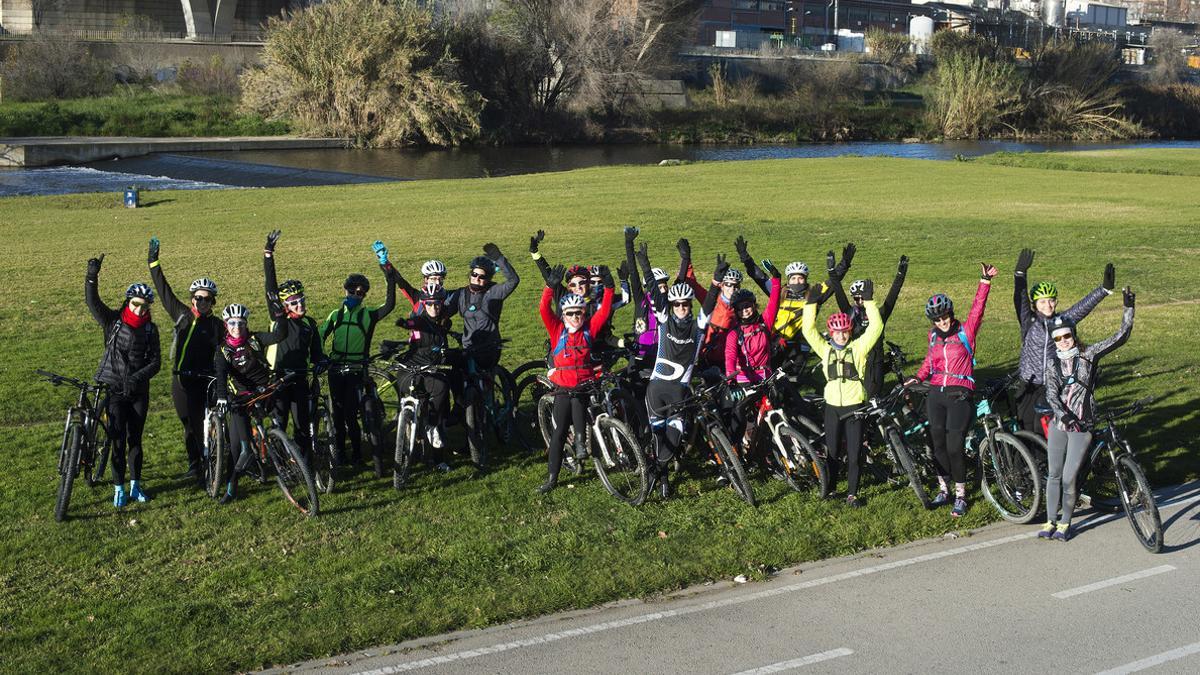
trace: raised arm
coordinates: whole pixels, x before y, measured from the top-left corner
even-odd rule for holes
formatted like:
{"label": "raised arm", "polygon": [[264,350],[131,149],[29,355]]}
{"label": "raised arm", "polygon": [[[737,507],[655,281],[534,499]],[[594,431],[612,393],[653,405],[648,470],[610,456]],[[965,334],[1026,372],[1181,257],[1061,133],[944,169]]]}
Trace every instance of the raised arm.
{"label": "raised arm", "polygon": [[770,292],[767,276],[755,263],[753,257],[749,254],[747,241],[740,234],[735,241],[735,247],[740,260],[743,264],[747,274],[759,287],[764,293],[769,294]]}
{"label": "raised arm", "polygon": [[1028,296],[1028,269],[1032,266],[1035,254],[1032,249],[1023,248],[1019,254],[1014,271],[1014,293],[1013,297],[1014,307],[1022,335],[1025,333],[1025,328],[1032,317],[1032,310]]}
{"label": "raised arm", "polygon": [[642,243],[639,247],[637,255],[637,259],[642,271],[644,279],[644,286],[648,291],[650,298],[652,310],[656,313],[665,313],[668,309],[666,296],[660,290],[657,283],[654,278],[648,255],[648,244]]}
{"label": "raised arm", "polygon": [[545,328],[551,340],[556,339],[563,326],[562,322],[556,314],[552,306],[554,299],[554,291],[549,285],[543,289],[543,293],[539,305],[539,311]]}
{"label": "raised arm", "polygon": [[835,255],[833,251],[828,251],[827,256],[828,279],[826,283],[826,288],[833,293],[836,298],[840,311],[850,314],[852,307],[842,285],[842,280],[844,273],[841,265],[835,263]]}
{"label": "raised arm", "polygon": [[98,278],[104,256],[100,253],[100,257],[89,259],[85,281],[85,301],[94,319],[103,329],[107,329],[112,322],[119,318],[119,312],[108,307],[101,299],[98,292]]}
{"label": "raised arm", "polygon": [[677,249],[680,255],[680,265],[673,283],[685,283],[688,277],[688,271],[691,267],[691,255],[690,242],[685,238],[680,238],[677,243]]}
{"label": "raised arm", "polygon": [[885,322],[889,319],[904,283],[906,276],[908,265],[908,256],[902,255],[899,261],[895,278],[887,296],[880,310],[881,319]]}
{"label": "raised arm", "polygon": [[600,266],[600,274],[604,288],[600,305],[596,312],[592,316],[590,322],[590,331],[592,335],[596,335],[600,333],[611,315],[614,292],[614,281],[608,266]]}
{"label": "raised arm", "polygon": [[1081,321],[1106,297],[1111,294],[1115,284],[1115,268],[1110,262],[1106,266],[1102,284],[1074,305],[1062,313],[1077,323]]}
{"label": "raised arm", "polygon": [[281,233],[279,230],[275,230],[268,234],[264,250],[264,281],[265,295],[269,305],[273,297],[278,297],[278,287],[275,262],[274,259],[274,250],[278,239]]}
{"label": "raised arm", "polygon": [[484,252],[499,268],[505,277],[504,281],[494,285],[487,290],[486,297],[493,299],[505,299],[517,288],[520,279],[516,271],[497,246],[493,242],[484,245]]}
{"label": "raised arm", "polygon": [[967,319],[963,326],[970,342],[973,351],[975,347],[978,332],[982,322],[991,285],[991,281],[997,273],[996,267],[981,262],[982,272],[973,303]]}
{"label": "raised arm", "polygon": [[272,306],[269,302],[269,308],[271,312],[272,329],[270,331],[258,332],[255,335],[258,341],[264,346],[268,346],[282,342],[288,335],[290,322],[286,320],[286,316],[278,305]]}
{"label": "raised arm", "polygon": [[763,315],[763,318],[768,331],[773,331],[777,316],[781,297],[782,287],[782,283],[781,274],[777,267],[768,259],[763,259],[763,268],[771,275],[769,288],[768,303]]}
{"label": "raised arm", "polygon": [[174,293],[167,281],[161,267],[159,256],[160,250],[160,241],[154,237],[150,239],[148,250],[148,262],[150,275],[162,307],[171,318],[173,322],[178,321],[180,317],[190,313],[191,309],[190,304],[182,302]]}
{"label": "raised arm", "polygon": [[539,249],[541,241],[545,238],[545,231],[540,229],[530,239],[530,244],[529,251],[544,281],[547,279],[552,268]]}
{"label": "raised arm", "polygon": [[815,285],[810,285],[808,296],[802,311],[801,333],[816,355],[824,362],[831,348],[828,342],[824,340],[816,327],[817,307],[817,301],[820,295],[819,288]]}
{"label": "raised arm", "polygon": [[386,292],[384,304],[371,311],[372,323],[377,323],[387,316],[395,308],[396,294],[396,284],[394,278],[388,271],[390,264],[387,247],[380,241],[376,241],[373,245],[381,270],[385,278]]}
{"label": "raised arm", "polygon": [[1124,308],[1121,327],[1111,336],[1090,346],[1087,350],[1087,355],[1094,361],[1113,351],[1128,341],[1133,327],[1134,313],[1135,293],[1127,286],[1123,291]]}

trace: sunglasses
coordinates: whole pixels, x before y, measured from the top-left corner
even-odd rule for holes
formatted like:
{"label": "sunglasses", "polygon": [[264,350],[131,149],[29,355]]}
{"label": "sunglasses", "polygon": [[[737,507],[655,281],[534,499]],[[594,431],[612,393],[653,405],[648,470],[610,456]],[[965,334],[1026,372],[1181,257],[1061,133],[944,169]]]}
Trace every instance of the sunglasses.
{"label": "sunglasses", "polygon": [[247,324],[246,320],[236,319],[232,320],[226,321],[226,326],[230,328],[244,328]]}
{"label": "sunglasses", "polygon": [[133,299],[128,303],[133,307],[142,307],[148,304],[145,300],[139,299]]}
{"label": "sunglasses", "polygon": [[1073,339],[1073,335],[1061,335],[1053,338],[1054,342],[1062,342]]}
{"label": "sunglasses", "polygon": [[688,301],[681,301],[677,302],[670,303],[675,307],[691,307],[691,303]]}
{"label": "sunglasses", "polygon": [[423,300],[422,303],[424,306],[431,307],[439,307],[442,305],[442,301],[436,300]]}
{"label": "sunglasses", "polygon": [[307,300],[304,296],[297,296],[299,297],[294,297],[284,300],[284,304],[290,306],[303,306]]}
{"label": "sunglasses", "polygon": [[574,318],[583,316],[583,311],[569,311],[562,313],[564,317]]}
{"label": "sunglasses", "polygon": [[735,288],[739,286],[740,285],[739,283],[731,282],[724,282],[722,285],[727,288]]}
{"label": "sunglasses", "polygon": [[207,302],[211,303],[215,299],[211,296],[205,295],[195,295],[191,298],[198,303],[203,302]]}
{"label": "sunglasses", "polygon": [[568,287],[577,287],[590,285],[590,280],[576,280],[568,282]]}
{"label": "sunglasses", "polygon": [[472,271],[469,276],[474,279],[487,279],[487,273],[476,272]]}
{"label": "sunglasses", "polygon": [[354,296],[359,297],[363,297],[367,294],[367,290],[362,287],[357,287],[350,290],[349,293]]}

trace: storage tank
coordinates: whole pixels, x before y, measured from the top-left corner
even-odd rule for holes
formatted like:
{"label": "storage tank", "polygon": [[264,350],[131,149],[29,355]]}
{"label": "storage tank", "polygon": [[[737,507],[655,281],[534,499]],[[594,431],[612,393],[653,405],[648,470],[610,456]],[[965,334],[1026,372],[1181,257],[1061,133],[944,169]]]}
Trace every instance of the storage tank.
{"label": "storage tank", "polygon": [[1065,23],[1065,0],[1042,0],[1043,20],[1046,25],[1053,27],[1062,27]]}
{"label": "storage tank", "polygon": [[934,26],[933,18],[926,16],[914,16],[910,22],[910,37],[915,53],[920,54],[928,54],[930,43],[933,34]]}

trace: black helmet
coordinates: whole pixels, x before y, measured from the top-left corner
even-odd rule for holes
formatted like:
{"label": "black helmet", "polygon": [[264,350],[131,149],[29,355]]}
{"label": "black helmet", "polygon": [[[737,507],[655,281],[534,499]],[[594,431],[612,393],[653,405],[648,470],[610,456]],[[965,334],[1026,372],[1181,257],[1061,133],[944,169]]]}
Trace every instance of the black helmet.
{"label": "black helmet", "polygon": [[741,305],[748,303],[756,303],[757,301],[753,292],[747,289],[738,289],[731,297],[729,302],[730,306],[736,309]]}
{"label": "black helmet", "polygon": [[1052,339],[1064,335],[1069,335],[1075,338],[1075,333],[1076,325],[1075,321],[1068,317],[1060,314],[1054,318],[1050,326],[1050,335]]}
{"label": "black helmet", "polygon": [[495,270],[495,263],[488,257],[480,255],[473,258],[469,264],[469,269],[484,269],[486,278],[491,278]]}
{"label": "black helmet", "polygon": [[356,287],[361,287],[368,291],[370,290],[370,283],[367,277],[361,274],[354,273],[348,276],[343,284],[343,288],[348,291]]}

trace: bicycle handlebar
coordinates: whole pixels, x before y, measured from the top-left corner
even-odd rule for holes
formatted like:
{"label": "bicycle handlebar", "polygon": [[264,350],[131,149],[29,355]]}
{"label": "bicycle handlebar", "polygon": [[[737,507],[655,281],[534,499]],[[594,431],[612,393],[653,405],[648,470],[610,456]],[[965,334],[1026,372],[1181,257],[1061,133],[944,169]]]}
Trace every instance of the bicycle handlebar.
{"label": "bicycle handlebar", "polygon": [[1097,416],[1111,423],[1115,420],[1139,412],[1147,405],[1154,401],[1155,396],[1149,396],[1125,406],[1112,410],[1103,412]]}
{"label": "bicycle handlebar", "polygon": [[48,371],[36,368],[35,373],[45,381],[50,383],[55,386],[68,385],[72,386],[78,389],[88,389],[97,390],[105,386],[103,383],[90,384],[78,379],[61,375]]}

